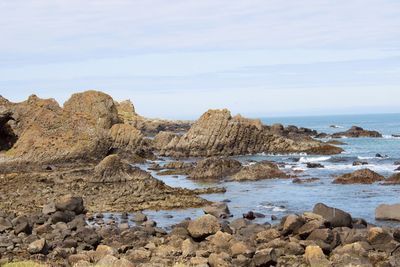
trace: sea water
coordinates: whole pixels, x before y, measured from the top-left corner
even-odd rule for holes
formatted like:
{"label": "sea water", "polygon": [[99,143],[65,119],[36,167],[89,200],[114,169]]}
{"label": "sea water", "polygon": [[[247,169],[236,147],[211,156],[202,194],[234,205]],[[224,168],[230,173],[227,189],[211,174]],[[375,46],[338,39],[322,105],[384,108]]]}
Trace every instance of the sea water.
{"label": "sea water", "polygon": [[[400,203],[400,185],[383,186],[379,184],[365,185],[348,185],[332,184],[334,177],[341,174],[351,172],[363,168],[369,168],[387,177],[395,172],[394,162],[400,160],[400,139],[391,135],[400,133],[400,114],[381,114],[377,115],[359,115],[269,118],[261,119],[266,124],[281,123],[286,126],[293,125],[315,129],[319,132],[332,133],[349,129],[353,124],[369,130],[377,130],[383,134],[384,138],[345,138],[339,139],[347,144],[340,146],[345,150],[342,154],[330,156],[307,155],[303,154],[279,155],[263,154],[235,157],[245,164],[251,161],[271,160],[285,164],[284,169],[289,172],[296,170],[304,171],[298,174],[299,178],[317,178],[321,179],[315,182],[302,184],[294,184],[291,179],[272,179],[243,182],[233,182],[201,183],[189,180],[184,176],[158,176],[155,172],[151,172],[155,177],[172,186],[190,188],[198,188],[210,186],[222,186],[227,189],[226,193],[206,195],[201,196],[212,201],[229,201],[228,205],[234,218],[241,218],[242,214],[251,211],[259,212],[267,216],[256,220],[260,222],[271,222],[271,214],[280,218],[290,213],[300,213],[311,210],[315,204],[321,202],[334,207],[342,209],[350,213],[355,217],[361,217],[372,223],[380,225],[387,224],[400,226],[395,222],[384,222],[375,220],[375,208],[379,205],[384,203],[389,204]],[[144,212],[151,218],[158,222],[160,226],[167,227],[182,220],[187,217],[196,217],[204,213],[200,209],[184,209],[186,210],[150,211]],[[325,168],[309,169],[305,166],[308,161],[322,164]],[[357,160],[367,161],[369,165],[357,166],[351,165]],[[169,159],[164,159],[161,164],[167,163]],[[378,152],[383,158],[375,157]],[[148,165],[141,165],[142,168],[147,169]],[[338,128],[330,128],[333,124]],[[167,215],[174,216],[167,219]]]}

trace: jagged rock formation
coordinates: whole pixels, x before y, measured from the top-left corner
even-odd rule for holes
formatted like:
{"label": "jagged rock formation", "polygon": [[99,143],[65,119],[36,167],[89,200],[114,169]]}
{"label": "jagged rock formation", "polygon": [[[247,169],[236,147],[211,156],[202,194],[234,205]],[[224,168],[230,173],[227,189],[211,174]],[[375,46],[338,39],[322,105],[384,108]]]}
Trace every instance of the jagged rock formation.
{"label": "jagged rock formation", "polygon": [[344,132],[340,132],[332,134],[332,137],[335,138],[340,138],[344,136],[347,137],[357,138],[360,137],[367,137],[378,138],[382,137],[382,134],[376,131],[374,131],[364,130],[363,128],[356,126],[352,126],[350,129]]}
{"label": "jagged rock formation", "polygon": [[112,143],[112,148],[120,153],[131,154],[137,153],[139,149],[145,146],[145,142],[143,134],[139,130],[132,126],[128,124],[115,124],[111,127],[110,132]]}
{"label": "jagged rock formation", "polygon": [[8,123],[12,118],[12,113],[4,106],[0,106],[0,151],[7,150],[11,148],[16,141],[18,139]]}
{"label": "jagged rock formation", "polygon": [[369,169],[362,169],[356,171],[352,173],[345,174],[338,177],[334,180],[334,183],[339,184],[371,184],[375,182],[381,181],[385,179],[383,176]]}
{"label": "jagged rock formation", "polygon": [[87,91],[87,92],[75,94],[66,102],[63,110],[54,99],[41,99],[33,95],[29,97],[27,101],[10,105],[11,115],[14,120],[10,126],[13,131],[18,137],[18,139],[11,149],[7,152],[7,156],[21,161],[38,162],[42,163],[47,162],[80,161],[89,161],[104,157],[110,148],[111,140],[108,133],[109,129],[113,124],[118,122],[117,111],[111,97],[103,93],[94,91]]}
{"label": "jagged rock formation", "polygon": [[244,118],[239,115],[232,117],[229,111],[225,110],[210,110],[203,114],[199,120],[195,122],[188,132],[181,136],[176,136],[165,146],[158,151],[161,155],[177,157],[202,156],[217,156],[221,155],[225,156],[234,155],[251,154],[263,152],[274,153],[305,152],[315,154],[331,154],[340,153],[342,149],[316,141],[310,138],[304,138],[300,140],[296,140],[270,133],[269,129],[263,126],[259,120],[253,120]]}

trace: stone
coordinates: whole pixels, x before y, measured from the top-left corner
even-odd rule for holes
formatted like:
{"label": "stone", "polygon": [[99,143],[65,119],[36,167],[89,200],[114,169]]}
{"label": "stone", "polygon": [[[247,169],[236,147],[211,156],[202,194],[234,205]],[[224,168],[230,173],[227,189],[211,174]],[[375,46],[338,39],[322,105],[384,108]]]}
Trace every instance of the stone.
{"label": "stone", "polygon": [[2,233],[8,230],[12,229],[13,226],[10,220],[9,219],[0,217],[0,233]]}
{"label": "stone", "polygon": [[231,177],[231,179],[236,181],[255,180],[265,179],[278,178],[288,178],[289,176],[285,173],[279,169],[278,165],[272,162],[267,161],[263,161],[257,163],[246,166],[245,166],[237,173]]}
{"label": "stone", "polygon": [[306,164],[307,168],[324,168],[324,166],[322,164],[318,163],[307,162]]}
{"label": "stone", "polygon": [[216,233],[221,229],[221,225],[216,217],[215,217],[211,215],[204,215],[192,221],[190,221],[187,229],[189,233],[193,238],[200,239]]}
{"label": "stone", "polygon": [[28,249],[27,249],[30,254],[33,254],[44,253],[46,249],[46,241],[43,237],[42,239],[36,240],[29,244]]}
{"label": "stone", "polygon": [[85,209],[82,197],[74,196],[70,194],[63,196],[56,201],[55,203],[55,207],[57,211],[63,211],[61,212],[67,211],[71,211],[75,213],[77,215],[84,213]]}
{"label": "stone", "polygon": [[101,267],[106,266],[111,266],[109,267],[117,266],[115,265],[118,260],[119,259],[114,256],[110,255],[107,255],[105,256],[97,262],[96,266]]}
{"label": "stone", "polygon": [[273,248],[266,248],[268,249],[264,249],[256,251],[254,256],[253,257],[253,262],[254,266],[275,266],[277,262],[278,257],[277,256],[276,250]]}
{"label": "stone", "polygon": [[382,244],[386,244],[392,241],[393,239],[391,235],[380,227],[373,227],[368,230],[368,242],[372,245]]}
{"label": "stone", "polygon": [[212,180],[225,178],[232,175],[236,173],[240,170],[242,165],[239,161],[227,158],[217,157],[209,157],[198,161],[194,169],[189,173],[189,178],[196,180]]}
{"label": "stone", "polygon": [[182,256],[185,257],[190,257],[195,255],[197,247],[196,245],[191,239],[187,238],[182,243],[181,249],[182,251]]}
{"label": "stone", "polygon": [[378,220],[391,220],[400,221],[400,204],[386,205],[388,204],[382,204],[377,207],[375,211],[375,218]]}
{"label": "stone", "polygon": [[304,258],[307,263],[310,267],[325,267],[332,266],[332,265],[326,258],[326,257],[319,246],[307,246],[305,251]]}
{"label": "stone", "polygon": [[231,266],[230,261],[230,255],[224,252],[220,252],[222,253],[212,253],[209,255],[208,262],[210,266],[211,267],[227,267]]}
{"label": "stone", "polygon": [[218,218],[223,218],[223,219],[227,218],[230,214],[229,208],[228,207],[226,203],[222,202],[215,202],[203,208],[204,213],[212,215]]}
{"label": "stone", "polygon": [[267,243],[275,239],[280,237],[280,234],[278,230],[271,228],[273,229],[268,229],[257,233],[255,240],[258,242],[256,243]]}
{"label": "stone", "polygon": [[301,226],[303,226],[305,222],[302,217],[294,214],[290,214],[292,215],[288,215],[284,221],[283,225],[282,234],[286,235],[294,233],[297,233]]}
{"label": "stone", "polygon": [[147,221],[147,216],[141,212],[138,212],[134,214],[133,221],[138,222],[143,222]]}
{"label": "stone", "polygon": [[333,181],[333,183],[340,184],[371,184],[379,181],[383,181],[385,178],[381,175],[380,175],[375,172],[368,169],[362,169],[356,171],[352,173],[345,174],[338,177]]}
{"label": "stone", "polygon": [[51,202],[43,206],[42,211],[42,213],[48,215],[56,212],[57,211],[56,206],[54,202]]}
{"label": "stone", "polygon": [[330,207],[325,205],[326,204],[319,203],[315,205],[313,209],[313,213],[320,215],[327,221],[329,222],[332,227],[351,227],[352,225],[352,218],[350,214],[339,209]]}
{"label": "stone", "polygon": [[333,138],[340,138],[344,136],[347,137],[355,138],[362,137],[366,137],[379,138],[383,135],[376,131],[369,131],[357,126],[352,126],[348,131],[335,133],[333,134],[332,135]]}

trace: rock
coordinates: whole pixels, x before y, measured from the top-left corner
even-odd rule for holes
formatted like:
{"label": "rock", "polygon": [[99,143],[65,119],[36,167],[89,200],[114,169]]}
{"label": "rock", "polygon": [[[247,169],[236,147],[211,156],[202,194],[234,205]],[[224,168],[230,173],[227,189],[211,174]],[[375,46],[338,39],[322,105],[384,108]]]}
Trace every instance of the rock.
{"label": "rock", "polygon": [[230,248],[231,255],[234,257],[241,255],[252,256],[252,255],[254,252],[254,250],[249,247],[246,243],[239,241],[240,242],[235,242]]}
{"label": "rock", "polygon": [[245,214],[243,214],[243,218],[250,220],[252,220],[256,219],[256,217],[253,211],[250,211]]}
{"label": "rock", "polygon": [[189,173],[189,178],[197,180],[204,179],[204,180],[217,179],[221,179],[231,175],[239,171],[241,167],[241,162],[231,159],[224,158],[218,157],[212,157],[210,158],[206,158],[202,160],[198,161],[196,167]]}
{"label": "rock", "polygon": [[224,252],[220,252],[222,253],[211,253],[208,259],[208,264],[209,262],[210,267],[227,267],[231,266],[230,261],[230,255]]}
{"label": "rock", "polygon": [[300,184],[309,183],[315,182],[321,180],[318,178],[308,178],[304,179],[296,178],[292,180],[292,183]]}
{"label": "rock", "polygon": [[82,197],[80,197],[74,196],[69,194],[61,197],[55,202],[55,207],[57,211],[69,211],[73,212],[77,215],[81,214],[85,212],[85,208],[84,206]]}
{"label": "rock", "polygon": [[344,136],[346,137],[355,138],[362,137],[366,137],[379,138],[383,135],[376,131],[372,131],[364,130],[363,128],[355,126],[352,126],[349,130],[344,132],[340,132],[332,134],[332,137],[336,138],[340,138]]}
{"label": "rock", "polygon": [[229,208],[228,207],[226,203],[222,202],[215,202],[210,205],[203,208],[204,213],[212,215],[218,218],[227,218],[230,214]]}
{"label": "rock", "polygon": [[368,242],[372,245],[376,245],[387,244],[393,240],[392,236],[387,232],[381,228],[379,227],[373,227],[368,230]]}
{"label": "rock", "polygon": [[275,178],[288,178],[289,176],[279,169],[278,165],[274,164],[276,163],[266,161],[262,161],[251,165],[245,166],[237,173],[230,178],[233,180],[239,181],[252,180],[266,179]]}
{"label": "rock", "polygon": [[326,258],[326,257],[319,246],[307,246],[305,251],[304,258],[307,263],[310,267],[325,267],[332,266],[332,265]]}
{"label": "rock", "polygon": [[267,243],[275,239],[280,237],[280,234],[278,230],[274,229],[269,229],[262,231],[256,234],[256,235],[255,239],[257,243]]}
{"label": "rock", "polygon": [[354,161],[352,165],[355,166],[368,165],[368,162],[364,161]]}
{"label": "rock", "polygon": [[233,238],[231,234],[220,231],[217,232],[217,233],[208,237],[207,238],[207,239],[210,243],[211,244],[217,248],[221,249],[226,250],[230,247],[232,239]]}
{"label": "rock", "polygon": [[47,215],[50,214],[55,213],[57,211],[56,206],[54,202],[51,202],[43,206],[42,211],[42,213]]}
{"label": "rock", "polygon": [[112,147],[113,151],[127,155],[132,155],[137,153],[146,146],[143,134],[139,130],[132,126],[127,124],[122,124],[118,123],[120,124],[115,124],[111,127],[110,131],[110,135],[112,142]]}
{"label": "rock", "polygon": [[203,114],[200,119],[196,121],[186,133],[180,137],[178,136],[173,137],[167,145],[160,149],[159,154],[163,156],[183,157],[214,156],[225,156],[251,154],[265,152],[277,153],[281,152],[301,152],[323,154],[341,153],[342,149],[308,138],[302,138],[295,140],[274,134],[258,120],[253,120],[244,118],[239,115],[232,117],[229,111],[225,110],[210,110]]}
{"label": "rock", "polygon": [[146,219],[148,219],[146,215],[141,212],[138,212],[134,214],[133,221],[138,222],[144,222],[148,220]]}
{"label": "rock", "polygon": [[189,233],[193,238],[200,239],[216,233],[221,229],[221,225],[216,217],[207,214],[202,216],[195,220],[189,222],[188,228],[187,229]]}
{"label": "rock", "polygon": [[12,229],[13,226],[10,220],[9,219],[0,217],[0,233],[4,233],[2,232]]}
{"label": "rock", "polygon": [[254,266],[275,266],[277,262],[278,257],[275,249],[273,248],[266,248],[268,249],[257,250],[253,258],[253,262]]}
{"label": "rock", "polygon": [[395,185],[400,184],[400,173],[395,173],[385,180],[384,180],[383,184],[386,185]]}
{"label": "rock", "polygon": [[324,168],[324,166],[322,164],[318,163],[307,162],[306,164],[307,168]]}
{"label": "rock", "polygon": [[97,262],[96,266],[104,266],[117,267],[116,263],[117,263],[118,260],[119,259],[114,256],[110,255],[106,255],[105,257],[101,259]]}
{"label": "rock", "polygon": [[378,220],[393,220],[400,221],[400,204],[389,205],[383,204],[377,207],[375,211],[375,218]]}
{"label": "rock", "polygon": [[297,215],[293,214],[289,215],[284,219],[283,224],[282,234],[286,235],[294,233],[298,233],[297,232],[301,226],[303,226],[305,222],[304,222],[303,218]]}
{"label": "rock", "polygon": [[181,249],[182,251],[182,256],[184,257],[195,256],[197,247],[196,245],[191,239],[187,238],[182,243]]}
{"label": "rock", "polygon": [[333,181],[333,183],[340,184],[370,184],[374,183],[378,181],[381,181],[385,179],[382,175],[377,174],[376,172],[372,171],[369,169],[362,169],[356,171],[352,173],[345,174],[338,177]]}
{"label": "rock", "polygon": [[27,249],[30,254],[33,254],[44,253],[46,249],[46,240],[42,238],[42,239],[37,240],[29,244],[28,249]]}
{"label": "rock", "polygon": [[350,214],[345,212],[342,210],[330,207],[325,205],[321,203],[319,203],[315,205],[313,209],[313,213],[320,215],[331,224],[332,227],[351,227],[352,225],[352,218]]}
{"label": "rock", "polygon": [[17,235],[21,233],[30,234],[32,230],[29,220],[26,216],[20,216],[12,220],[12,223],[14,227],[14,233]]}

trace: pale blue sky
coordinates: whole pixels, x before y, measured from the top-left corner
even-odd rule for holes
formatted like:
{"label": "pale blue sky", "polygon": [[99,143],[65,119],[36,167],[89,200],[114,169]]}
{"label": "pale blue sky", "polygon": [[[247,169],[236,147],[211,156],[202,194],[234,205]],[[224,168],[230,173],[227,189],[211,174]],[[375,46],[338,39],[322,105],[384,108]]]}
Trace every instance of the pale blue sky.
{"label": "pale blue sky", "polygon": [[253,116],[304,115],[364,113],[400,112],[398,102],[400,95],[400,1],[378,0],[297,1],[241,0],[166,1],[162,0],[130,1],[126,0],[81,1],[75,0],[0,0],[0,94],[14,101],[25,100],[32,92],[42,97],[55,97],[61,104],[74,92],[92,89],[104,90],[118,100],[132,99],[139,113],[152,117],[181,118],[195,118],[209,108],[229,108],[235,113]]}

